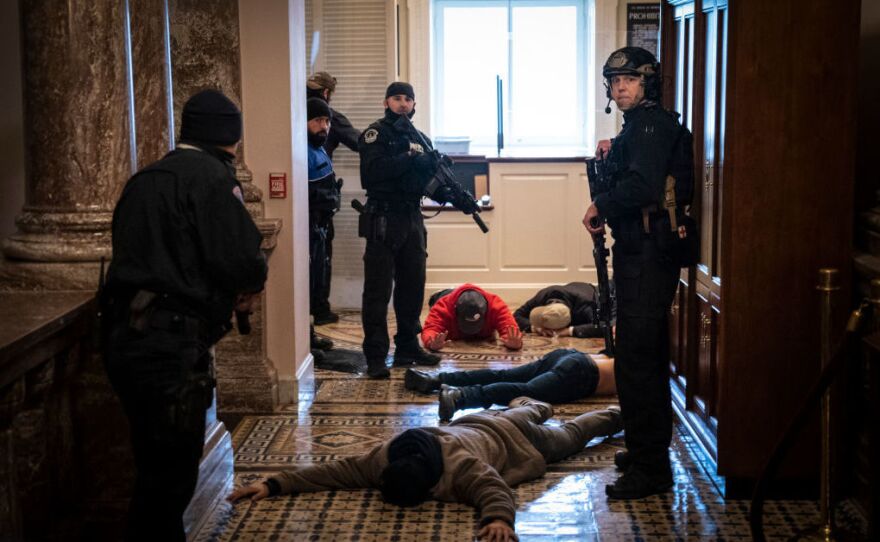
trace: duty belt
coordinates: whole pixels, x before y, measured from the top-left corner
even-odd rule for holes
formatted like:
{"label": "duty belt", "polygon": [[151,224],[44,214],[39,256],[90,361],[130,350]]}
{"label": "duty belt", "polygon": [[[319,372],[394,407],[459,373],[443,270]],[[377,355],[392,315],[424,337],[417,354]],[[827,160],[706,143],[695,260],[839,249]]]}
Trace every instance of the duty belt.
{"label": "duty belt", "polygon": [[378,200],[368,198],[365,208],[367,213],[404,213],[414,211],[420,211],[421,207],[420,201],[410,201]]}
{"label": "duty belt", "polygon": [[168,294],[159,294],[145,290],[138,290],[130,302],[128,309],[128,316],[129,326],[139,331],[143,332],[150,328],[162,330],[188,337],[206,339],[211,336],[211,330],[205,318],[196,315],[184,304]]}

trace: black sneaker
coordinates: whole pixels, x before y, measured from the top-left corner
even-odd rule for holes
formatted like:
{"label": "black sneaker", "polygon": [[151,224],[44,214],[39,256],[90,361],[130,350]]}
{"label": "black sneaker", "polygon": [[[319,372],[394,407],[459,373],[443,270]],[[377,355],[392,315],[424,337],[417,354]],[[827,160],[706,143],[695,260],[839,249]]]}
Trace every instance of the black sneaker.
{"label": "black sneaker", "polygon": [[368,365],[367,374],[370,379],[386,379],[390,378],[390,372],[385,362],[385,358],[380,360],[368,360]]}
{"label": "black sneaker", "polygon": [[410,368],[407,368],[404,378],[404,384],[406,389],[426,394],[430,393],[439,389],[441,384],[440,379],[437,377],[425,372]]}
{"label": "black sneaker", "polygon": [[638,499],[667,492],[674,485],[671,473],[654,475],[646,473],[637,467],[631,467],[612,484],[606,485],[605,492],[609,499],[625,500]]}
{"label": "black sneaker", "polygon": [[334,345],[333,341],[327,338],[322,337],[315,335],[313,335],[310,342],[311,342],[310,346],[312,350],[318,349],[326,351],[332,349]]}
{"label": "black sneaker", "polygon": [[614,459],[614,463],[617,469],[621,471],[625,471],[628,470],[632,463],[631,458],[627,450],[620,450],[615,452]]}
{"label": "black sneaker", "polygon": [[463,394],[459,388],[442,384],[440,390],[438,409],[439,418],[441,422],[449,422],[457,409],[458,410],[462,400]]}
{"label": "black sneaker", "polygon": [[439,356],[428,352],[419,347],[414,348],[416,349],[396,350],[394,356],[393,366],[396,367],[416,365],[431,366],[435,366],[439,364],[442,358]]}
{"label": "black sneaker", "polygon": [[325,313],[317,314],[313,315],[314,319],[314,325],[324,325],[339,322],[339,315],[330,311],[329,311]]}

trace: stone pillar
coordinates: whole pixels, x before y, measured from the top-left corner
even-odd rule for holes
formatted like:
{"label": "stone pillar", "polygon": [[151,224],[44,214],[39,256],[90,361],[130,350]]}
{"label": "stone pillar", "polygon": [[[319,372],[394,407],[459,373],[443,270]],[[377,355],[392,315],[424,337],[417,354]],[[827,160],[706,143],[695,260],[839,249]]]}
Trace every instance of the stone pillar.
{"label": "stone pillar", "polygon": [[161,158],[174,147],[173,86],[170,62],[170,31],[169,8],[167,0],[129,0],[130,9],[133,104],[137,163],[135,169],[139,169]]}
{"label": "stone pillar", "polygon": [[33,0],[21,2],[25,140],[27,183],[24,209],[15,221],[19,231],[4,242],[3,251],[8,258],[40,262],[72,262],[93,261],[110,254],[109,225],[120,184],[130,175],[133,159],[130,131],[126,4],[109,0],[90,2],[66,2],[62,0]]}
{"label": "stone pillar", "polygon": [[168,64],[168,10],[166,0],[97,1],[68,3],[61,0],[34,0],[21,2],[26,164],[27,180],[25,206],[16,220],[18,231],[3,242],[4,261],[0,267],[0,279],[5,289],[75,290],[96,288],[99,268],[94,262],[110,257],[110,228],[113,209],[125,182],[136,169],[163,156],[171,142],[170,68]]}
{"label": "stone pillar", "polygon": [[[179,119],[182,107],[189,96],[205,88],[217,88],[241,107],[241,72],[238,0],[216,0],[208,3],[198,0],[171,0],[171,63],[173,71],[175,119]],[[218,409],[221,415],[228,412],[271,412],[278,404],[277,373],[271,361],[266,357],[263,336],[263,311],[261,303],[251,318],[253,328],[250,335],[243,336],[234,331],[217,345],[216,368],[218,387]],[[243,187],[245,203],[264,235],[264,250],[272,250],[281,221],[264,219],[262,193],[252,182],[252,175],[245,163],[245,141],[238,150],[237,176]]]}

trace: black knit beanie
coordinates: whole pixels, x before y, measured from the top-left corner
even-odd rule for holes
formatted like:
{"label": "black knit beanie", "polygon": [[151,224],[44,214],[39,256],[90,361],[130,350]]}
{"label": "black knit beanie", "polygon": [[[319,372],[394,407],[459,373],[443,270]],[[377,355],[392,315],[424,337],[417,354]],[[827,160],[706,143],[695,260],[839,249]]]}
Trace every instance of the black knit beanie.
{"label": "black knit beanie", "polygon": [[386,99],[392,96],[399,95],[405,95],[414,100],[415,101],[414,90],[411,84],[404,82],[393,82],[387,87],[385,95]]}
{"label": "black knit beanie", "polygon": [[431,489],[439,482],[443,472],[442,450],[439,441],[435,435],[420,428],[408,430],[394,438],[388,448],[388,464],[381,474],[381,483],[380,487],[384,501],[401,506],[415,506],[429,498]]}
{"label": "black knit beanie", "polygon": [[318,98],[309,98],[307,101],[307,120],[311,120],[315,118],[324,117],[331,118],[332,116],[330,108],[325,100]]}
{"label": "black knit beanie", "polygon": [[226,146],[236,144],[242,137],[242,119],[240,110],[230,99],[217,90],[208,89],[191,96],[187,101],[182,110],[182,120],[180,136],[181,140],[199,142],[220,146]]}

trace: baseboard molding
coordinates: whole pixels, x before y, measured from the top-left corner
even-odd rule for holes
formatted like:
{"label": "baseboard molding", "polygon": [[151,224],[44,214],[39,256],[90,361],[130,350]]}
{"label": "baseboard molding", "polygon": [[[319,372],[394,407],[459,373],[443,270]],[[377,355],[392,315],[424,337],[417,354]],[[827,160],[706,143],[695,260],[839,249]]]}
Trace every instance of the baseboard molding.
{"label": "baseboard molding", "polygon": [[210,429],[206,436],[204,452],[199,467],[199,474],[197,486],[193,497],[184,514],[184,525],[187,535],[187,540],[192,540],[218,503],[225,497],[232,485],[234,459],[230,435],[223,423],[218,421]]}
{"label": "baseboard molding", "polygon": [[279,375],[277,380],[278,392],[278,402],[279,406],[296,404],[299,399],[299,393],[301,389],[307,388],[312,388],[314,383],[314,358],[309,352],[303,362],[292,377]]}

